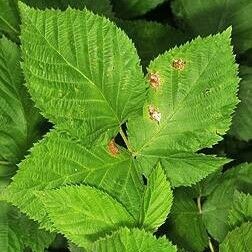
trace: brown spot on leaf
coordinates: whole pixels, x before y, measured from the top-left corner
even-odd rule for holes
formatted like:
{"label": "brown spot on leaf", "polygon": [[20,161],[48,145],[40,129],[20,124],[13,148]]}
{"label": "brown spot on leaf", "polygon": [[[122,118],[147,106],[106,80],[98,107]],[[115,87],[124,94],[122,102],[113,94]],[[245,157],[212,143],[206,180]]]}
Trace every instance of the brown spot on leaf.
{"label": "brown spot on leaf", "polygon": [[185,68],[186,62],[181,59],[175,59],[177,60],[173,60],[172,65],[174,68],[181,71],[182,70]]}
{"label": "brown spot on leaf", "polygon": [[157,109],[152,105],[150,105],[148,109],[149,115],[151,119],[157,121],[159,123],[161,119],[161,113],[157,110],[159,109]]}
{"label": "brown spot on leaf", "polygon": [[160,86],[160,78],[158,74],[156,73],[149,73],[148,77],[151,88],[152,87],[156,89],[157,88]]}
{"label": "brown spot on leaf", "polygon": [[114,156],[119,154],[119,149],[116,144],[114,139],[112,139],[108,144],[108,149],[110,153],[110,154]]}

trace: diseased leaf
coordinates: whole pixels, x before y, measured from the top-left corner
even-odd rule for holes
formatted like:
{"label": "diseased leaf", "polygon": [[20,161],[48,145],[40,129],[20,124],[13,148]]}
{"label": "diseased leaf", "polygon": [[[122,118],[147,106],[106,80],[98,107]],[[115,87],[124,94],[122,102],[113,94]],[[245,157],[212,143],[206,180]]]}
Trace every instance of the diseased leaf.
{"label": "diseased leaf", "polygon": [[161,53],[163,53],[167,50],[172,48],[172,47],[180,45],[188,39],[188,36],[184,34],[180,31],[168,25],[164,25],[160,23],[147,21],[143,20],[138,20],[134,21],[118,21],[117,23],[127,34],[133,41],[136,47],[143,66],[147,67],[151,61]]}
{"label": "diseased leaf", "polygon": [[230,226],[228,222],[228,214],[231,208],[233,203],[235,190],[239,190],[248,193],[252,193],[252,173],[251,164],[243,164],[224,173],[223,177],[216,189],[213,192],[207,199],[204,203],[202,208],[203,220],[205,224],[208,231],[213,238],[219,241],[223,241],[225,237],[230,229]]}
{"label": "diseased leaf", "polygon": [[15,41],[19,40],[18,39],[17,37],[19,33],[19,17],[17,5],[18,0],[0,0],[0,34],[3,33],[11,39]]}
{"label": "diseased leaf", "polygon": [[113,3],[115,8],[116,14],[120,16],[121,17],[126,18],[138,16],[142,15],[153,9],[157,6],[165,1],[166,0],[144,0],[146,1],[138,0],[113,0]]}
{"label": "diseased leaf", "polygon": [[13,183],[9,186],[6,195],[7,199],[16,205],[34,219],[40,221],[43,226],[50,228],[50,224],[46,216],[46,210],[41,203],[37,201],[34,195],[36,191],[58,188],[65,185],[74,184],[85,183],[102,189],[109,193],[125,206],[130,213],[134,216],[136,220],[139,218],[139,213],[141,201],[143,193],[143,185],[134,162],[126,151],[120,150],[119,154],[115,156],[111,155],[106,145],[98,146],[89,149],[80,141],[75,140],[65,133],[61,133],[54,130],[32,149],[31,155],[24,160],[20,165],[19,170],[13,179]]}
{"label": "diseased leaf", "polygon": [[22,20],[22,31],[21,35],[24,63],[24,71],[29,90],[38,107],[42,110],[43,114],[56,124],[57,129],[62,129],[79,138],[89,143],[101,135],[106,133],[112,136],[118,131],[120,125],[130,117],[140,114],[145,97],[146,87],[136,51],[132,43],[124,33],[111,22],[86,10],[80,11],[68,8],[66,11],[52,10],[39,11],[20,4]]}
{"label": "diseased leaf", "polygon": [[220,245],[220,252],[251,252],[252,248],[252,225],[249,221],[248,223],[244,223],[240,226],[228,233],[225,239]]}
{"label": "diseased leaf", "polygon": [[121,252],[177,252],[176,247],[171,244],[167,239],[163,238],[156,239],[151,233],[148,233],[143,230],[135,229],[130,230],[126,228],[123,228],[116,232],[112,233],[112,235],[101,239],[95,242],[91,251],[108,252],[120,251]]}
{"label": "diseased leaf", "polygon": [[12,175],[16,168],[15,164],[22,159],[28,148],[32,145],[33,141],[37,140],[40,134],[39,127],[42,119],[30,98],[23,83],[23,79],[20,66],[19,67],[20,55],[20,50],[14,43],[3,37],[0,41],[0,126],[1,124],[0,133],[0,171],[1,185],[4,178],[8,179]]}
{"label": "diseased leaf", "polygon": [[173,3],[173,11],[177,18],[182,21],[184,27],[188,32],[191,31],[195,35],[207,35],[219,32],[224,30],[229,26],[233,25],[233,41],[236,48],[239,53],[247,50],[248,49],[252,48],[252,25],[251,21],[252,3],[250,0],[243,0],[239,1],[235,0],[218,0],[212,1],[198,0],[194,0],[192,5],[192,0],[174,0]]}
{"label": "diseased leaf", "polygon": [[208,238],[206,230],[202,220],[202,215],[201,215],[197,206],[191,197],[191,195],[187,193],[187,191],[183,189],[177,189],[174,193],[174,201],[169,218],[167,230],[168,237],[174,242],[180,246],[182,246],[189,251],[199,252],[203,251],[206,246],[207,248],[208,242]]}
{"label": "diseased leaf", "polygon": [[239,89],[239,98],[241,101],[238,106],[235,113],[233,120],[231,129],[230,133],[238,138],[242,140],[248,141],[252,139],[252,116],[251,118],[252,112],[252,67],[249,67],[243,66],[241,67],[240,68],[240,76],[242,79]]}
{"label": "diseased leaf", "polygon": [[[222,158],[218,159],[211,157],[193,153],[203,148],[210,147],[222,139],[222,135],[229,129],[231,122],[231,115],[238,101],[236,96],[239,80],[237,76],[238,69],[234,62],[234,58],[230,44],[230,36],[231,30],[229,29],[221,34],[202,39],[198,38],[190,43],[165,53],[153,61],[148,68],[150,85],[148,99],[144,106],[143,113],[145,116],[129,120],[128,127],[128,133],[130,142],[133,147],[136,157],[140,163],[142,159],[152,159],[160,160],[165,170],[170,177],[172,185],[190,185],[197,182],[211,173],[228,161]],[[188,172],[193,167],[192,173]],[[157,82],[153,85],[154,79]],[[217,55],[222,55],[222,57],[217,57]],[[174,168],[174,172],[170,171]]]}
{"label": "diseased leaf", "polygon": [[39,229],[38,224],[28,219],[25,215],[21,214],[17,208],[11,206],[4,202],[0,202],[0,251],[7,252],[23,252],[25,248],[30,248],[34,252],[39,252],[44,251],[44,249],[48,247],[53,240],[55,236],[55,234],[47,232],[43,229]]}
{"label": "diseased leaf", "polygon": [[229,211],[229,212],[228,216],[230,225],[235,226],[242,224],[244,222],[248,221],[252,221],[252,198],[251,194],[245,194],[241,192],[235,191],[233,199],[233,203],[232,207]]}
{"label": "diseased leaf", "polygon": [[45,208],[48,212],[50,219],[53,221],[55,228],[64,234],[68,238],[79,246],[87,247],[96,240],[107,233],[117,229],[121,226],[125,225],[130,226],[134,224],[134,219],[124,206],[107,194],[93,187],[81,185],[82,186],[68,186],[55,190],[46,191],[38,194],[39,199],[43,202]]}
{"label": "diseased leaf", "polygon": [[153,230],[157,228],[163,224],[170,210],[172,203],[172,193],[169,182],[167,180],[164,171],[159,164],[151,173],[147,182],[147,187],[144,193],[142,211],[142,215],[140,218],[143,225],[147,230],[149,229]]}

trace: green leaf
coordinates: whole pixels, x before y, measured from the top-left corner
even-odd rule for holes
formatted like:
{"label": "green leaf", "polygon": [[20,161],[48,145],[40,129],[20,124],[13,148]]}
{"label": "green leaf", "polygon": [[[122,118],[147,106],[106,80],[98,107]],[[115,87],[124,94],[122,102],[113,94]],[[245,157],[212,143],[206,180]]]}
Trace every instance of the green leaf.
{"label": "green leaf", "polygon": [[[197,182],[211,173],[216,170],[227,161],[222,158],[215,160],[213,156],[208,157],[194,153],[203,148],[210,147],[222,139],[222,135],[229,129],[231,122],[231,115],[238,101],[236,94],[239,80],[237,76],[238,69],[234,62],[234,58],[230,44],[230,36],[231,30],[229,29],[221,34],[202,39],[198,38],[191,42],[183,46],[171,50],[160,56],[151,63],[148,69],[149,76],[154,75],[158,81],[158,87],[154,88],[150,84],[148,99],[143,109],[144,117],[129,120],[128,127],[128,133],[130,142],[134,149],[134,153],[140,160],[143,158],[161,160],[164,169],[167,170],[167,174],[171,174],[170,170],[174,169],[171,179],[172,185],[190,185]],[[160,122],[152,118],[150,110],[154,107],[161,115]],[[193,166],[192,175],[182,171],[187,171]],[[222,57],[217,57],[217,55],[222,55]]]}
{"label": "green leaf", "polygon": [[251,164],[242,164],[224,173],[223,177],[219,184],[213,192],[207,199],[204,203],[202,208],[203,220],[205,224],[208,231],[213,238],[219,241],[223,241],[225,237],[230,229],[230,225],[228,222],[228,215],[233,203],[235,190],[239,190],[248,193],[252,193],[252,175]]}
{"label": "green leaf", "polygon": [[139,218],[139,211],[144,187],[134,161],[128,153],[122,149],[118,155],[111,155],[107,146],[108,145],[96,146],[88,150],[83,142],[75,140],[66,134],[53,130],[40,142],[32,149],[31,154],[20,164],[19,169],[7,191],[5,197],[15,205],[34,219],[41,222],[42,226],[49,228],[51,224],[48,222],[46,210],[41,203],[37,201],[34,194],[38,191],[43,190],[58,188],[65,185],[72,184],[86,183],[92,186],[96,186],[109,193],[125,206],[130,213],[134,216],[136,220]]}
{"label": "green leaf", "polygon": [[252,110],[252,67],[241,66],[240,71],[240,76],[242,80],[240,84],[239,97],[241,101],[238,106],[236,110],[236,112],[234,116],[230,133],[235,136],[239,139],[243,140],[248,141],[252,139],[252,134],[251,130],[252,126],[252,117],[251,119]]}
{"label": "green leaf", "polygon": [[148,0],[144,1],[140,0],[113,0],[113,4],[115,9],[116,14],[120,16],[121,17],[126,18],[138,16],[142,15],[153,9],[166,0]]}
{"label": "green leaf", "polygon": [[220,252],[251,252],[252,248],[252,224],[248,222],[249,223],[244,223],[239,227],[233,230],[229,233],[228,234],[225,239],[220,245]]}
{"label": "green leaf", "polygon": [[239,53],[247,50],[248,49],[252,48],[252,25],[251,21],[252,3],[250,0],[244,0],[240,1],[234,0],[228,0],[230,1],[222,0],[209,1],[201,0],[194,0],[193,5],[191,0],[175,0],[173,3],[173,11],[177,18],[181,20],[185,29],[195,35],[207,35],[219,32],[224,30],[229,26],[233,25],[233,41],[236,48]]}
{"label": "green leaf", "polygon": [[19,64],[20,58],[20,51],[16,44],[15,44],[4,37],[0,41],[0,89],[1,93],[0,98],[0,148],[1,149],[0,156],[0,174],[1,180],[6,177],[10,177],[16,169],[15,165],[22,159],[28,148],[32,145],[33,141],[37,140],[40,134],[39,127],[42,119],[34,105],[34,104],[30,99],[25,88],[20,66]]}
{"label": "green leaf", "polygon": [[47,8],[51,8],[65,10],[70,6],[70,7],[82,10],[85,8],[92,11],[97,14],[104,15],[109,17],[113,16],[111,4],[109,0],[95,0],[97,1],[89,0],[38,0],[24,0],[21,2],[23,2],[32,7],[38,8],[44,10]]}
{"label": "green leaf", "polygon": [[112,135],[118,130],[120,125],[130,117],[140,114],[145,97],[146,87],[136,51],[133,44],[125,34],[111,22],[86,10],[80,11],[69,8],[65,11],[51,10],[39,11],[20,4],[22,20],[22,31],[21,35],[24,63],[24,71],[30,93],[38,106],[46,117],[56,124],[57,128],[70,132],[72,136],[76,136],[89,143],[104,133]]}
{"label": "green leaf", "polygon": [[151,173],[149,178],[147,182],[147,187],[144,193],[142,210],[143,212],[141,217],[143,225],[146,229],[155,229],[163,224],[170,210],[172,203],[172,193],[169,182],[167,180],[164,171],[159,164]]}
{"label": "green leaf", "polygon": [[151,233],[148,233],[143,230],[135,229],[130,230],[126,228],[123,228],[118,231],[113,233],[112,235],[105,238],[99,240],[95,242],[93,246],[92,251],[107,252],[112,252],[116,251],[125,252],[177,252],[176,247],[171,244],[167,239],[163,238],[156,239]]}
{"label": "green leaf", "polygon": [[244,222],[248,221],[252,221],[252,195],[250,194],[245,194],[241,192],[235,191],[233,199],[233,203],[232,207],[229,212],[228,216],[230,225],[235,226],[242,224]]}
{"label": "green leaf", "polygon": [[118,21],[117,23],[127,34],[133,41],[137,49],[139,55],[141,59],[141,62],[144,67],[147,67],[151,61],[161,53],[163,53],[167,50],[177,45],[179,45],[186,41],[188,37],[180,31],[168,25],[164,25],[160,23],[147,21],[143,20],[137,20],[135,21]]}
{"label": "green leaf", "polygon": [[174,193],[174,202],[171,211],[168,223],[167,230],[168,237],[172,239],[172,241],[189,251],[202,252],[208,244],[208,238],[206,230],[202,220],[202,215],[201,215],[197,206],[191,197],[191,195],[184,189],[177,189]]}
{"label": "green leaf", "polygon": [[44,249],[48,247],[53,240],[56,234],[51,234],[47,232],[42,229],[39,229],[38,224],[30,220],[24,215],[20,213],[18,209],[11,206],[4,202],[0,202],[0,251],[7,252],[23,252],[25,248],[30,248],[34,252],[39,252],[44,251]]}
{"label": "green leaf", "polygon": [[99,238],[107,233],[117,229],[121,226],[125,225],[130,226],[134,223],[134,219],[124,206],[106,193],[93,187],[82,185],[80,186],[68,186],[55,190],[45,191],[41,193],[38,193],[38,198],[43,202],[44,206],[48,212],[50,218],[53,222],[56,229],[63,233],[66,237],[75,243],[80,246],[86,247]]}
{"label": "green leaf", "polygon": [[19,40],[18,39],[17,37],[19,33],[19,17],[17,5],[18,0],[0,0],[0,34],[1,32],[3,33],[10,38],[15,41]]}

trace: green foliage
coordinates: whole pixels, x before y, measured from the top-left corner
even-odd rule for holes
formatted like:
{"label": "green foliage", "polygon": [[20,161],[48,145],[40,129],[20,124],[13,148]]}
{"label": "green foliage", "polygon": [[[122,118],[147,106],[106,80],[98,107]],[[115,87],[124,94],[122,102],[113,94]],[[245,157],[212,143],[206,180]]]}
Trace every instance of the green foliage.
{"label": "green foliage", "polygon": [[135,229],[130,230],[126,228],[123,228],[116,232],[112,233],[112,235],[105,238],[101,239],[94,243],[92,251],[109,252],[117,251],[126,252],[150,252],[154,251],[165,252],[177,252],[176,247],[174,246],[164,238],[157,239],[149,233],[147,233],[143,230]]}
{"label": "green foliage", "polygon": [[141,60],[142,66],[147,67],[151,61],[161,53],[163,53],[168,50],[177,45],[177,46],[181,44],[186,41],[188,37],[180,31],[168,25],[164,25],[160,23],[141,20],[134,21],[118,21],[117,23],[127,34],[134,42]]}
{"label": "green foliage", "polygon": [[251,240],[252,234],[252,224],[248,222],[249,223],[244,223],[239,227],[233,230],[229,233],[228,234],[223,242],[220,246],[220,252],[250,252],[252,249],[252,238]]}
{"label": "green foliage", "polygon": [[[199,1],[175,0],[171,3],[163,0],[153,1],[122,0],[116,1],[102,0],[95,1],[87,0],[26,0],[17,7],[17,1],[0,1],[0,96],[0,250],[21,252],[63,249],[68,245],[71,252],[93,251],[192,252],[214,251],[220,244],[220,251],[251,251],[251,202],[252,174],[251,164],[246,163],[230,168],[231,156],[243,161],[236,153],[231,155],[222,147],[230,143],[223,137],[228,131],[232,136],[232,143],[248,148],[250,144],[250,79],[249,54],[243,53],[251,47],[251,36],[245,32],[251,30],[251,24],[248,20],[251,4],[247,1]],[[163,14],[151,21],[156,11],[171,5],[177,18],[171,16],[163,20]],[[233,39],[239,57],[235,58],[231,41],[231,24],[233,24]],[[242,62],[240,69],[241,85],[238,99],[238,66],[235,61]],[[192,37],[212,34],[204,38],[200,37],[181,45],[188,40],[188,33]],[[142,20],[121,20],[114,17],[139,18]],[[60,238],[50,246],[57,232]],[[164,4],[152,12],[160,3]],[[167,24],[168,19],[175,28]]]}
{"label": "green foliage", "polygon": [[4,252],[22,252],[26,248],[30,248],[34,252],[39,252],[44,251],[44,249],[48,247],[53,240],[55,236],[55,234],[47,232],[44,230],[39,228],[38,224],[30,220],[16,208],[4,202],[0,202],[0,250]]}
{"label": "green foliage", "polygon": [[235,0],[228,0],[230,1],[222,0],[209,1],[201,0],[194,0],[192,5],[192,0],[174,0],[172,5],[173,11],[177,18],[181,21],[182,25],[186,30],[191,32],[195,35],[207,35],[215,33],[221,31],[225,29],[232,24],[233,28],[233,41],[237,51],[240,52],[244,52],[247,50],[252,48],[252,25],[251,21],[252,3],[250,0],[243,0],[239,1]]}
{"label": "green foliage", "polygon": [[241,66],[240,71],[240,75],[242,79],[239,90],[239,97],[241,101],[236,110],[236,111],[235,115],[233,119],[233,123],[231,129],[231,134],[242,140],[248,141],[252,139],[252,134],[251,130],[252,126],[252,120],[250,116],[252,113],[252,96],[251,98],[252,90],[252,68],[250,67],[245,66]]}
{"label": "green foliage", "polygon": [[139,16],[153,9],[157,6],[165,1],[166,0],[147,0],[143,1],[139,0],[112,0],[114,4],[115,9],[117,14],[121,17],[127,18],[132,17]]}

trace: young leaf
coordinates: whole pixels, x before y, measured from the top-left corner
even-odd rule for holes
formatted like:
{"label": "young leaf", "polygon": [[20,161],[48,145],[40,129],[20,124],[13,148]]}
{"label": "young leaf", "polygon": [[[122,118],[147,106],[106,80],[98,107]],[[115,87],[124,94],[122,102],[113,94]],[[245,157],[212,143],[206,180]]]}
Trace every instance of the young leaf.
{"label": "young leaf", "polygon": [[252,130],[251,132],[252,124],[252,116],[251,118],[252,110],[252,67],[241,66],[240,71],[240,75],[242,79],[239,90],[239,97],[241,101],[236,110],[236,112],[234,116],[230,133],[238,138],[242,140],[248,141],[252,139]]}
{"label": "young leaf", "polygon": [[143,20],[138,20],[134,21],[118,21],[117,23],[127,34],[133,41],[136,47],[143,66],[147,67],[151,61],[161,53],[163,53],[167,50],[177,45],[179,45],[186,41],[188,37],[180,31],[168,25],[164,25],[160,23],[147,21]]}
{"label": "young leaf", "polygon": [[124,206],[104,192],[93,187],[81,185],[82,186],[68,186],[55,190],[45,191],[42,193],[38,193],[38,197],[43,203],[49,214],[50,219],[53,221],[55,228],[64,234],[68,238],[76,244],[80,246],[87,247],[91,243],[107,233],[117,229],[121,226],[125,225],[130,226],[134,223],[134,219]]}
{"label": "young leaf", "polygon": [[230,226],[228,222],[228,214],[232,206],[234,198],[234,194],[236,189],[242,191],[246,193],[252,193],[252,182],[251,184],[252,179],[251,164],[243,164],[224,173],[223,177],[218,186],[213,192],[207,199],[203,205],[202,209],[203,219],[204,222],[208,231],[213,238],[219,241],[223,241],[225,237],[230,229]]}
{"label": "young leaf", "polygon": [[15,165],[22,159],[26,151],[39,136],[39,126],[42,119],[30,98],[23,83],[23,79],[19,63],[20,59],[20,51],[16,44],[15,44],[4,37],[0,39],[0,109],[0,123],[1,127],[0,134],[0,163],[1,177],[10,177],[16,169]]}
{"label": "young leaf", "polygon": [[61,0],[24,0],[21,2],[23,2],[32,7],[38,8],[44,10],[47,8],[51,8],[65,10],[70,6],[70,7],[82,10],[87,7],[88,10],[92,10],[95,13],[109,17],[113,16],[111,4],[109,0],[98,0],[94,1],[92,0]]}
{"label": "young leaf", "polygon": [[43,229],[39,229],[38,224],[28,219],[25,215],[21,214],[17,208],[11,206],[4,202],[0,202],[0,251],[7,252],[23,252],[25,248],[30,248],[34,252],[39,252],[44,251],[44,249],[48,247],[53,240],[55,236],[55,234],[47,232]]}
{"label": "young leaf", "polygon": [[252,250],[252,238],[251,240],[252,234],[252,225],[249,221],[248,223],[244,223],[239,227],[233,230],[229,233],[228,234],[225,239],[220,245],[220,252],[251,252]]}
{"label": "young leaf", "polygon": [[165,1],[166,0],[149,0],[145,1],[139,0],[113,0],[113,3],[115,8],[116,14],[120,16],[121,17],[126,18],[138,16],[142,15],[154,8]]}
{"label": "young leaf", "polygon": [[163,238],[156,239],[151,233],[148,233],[143,230],[135,229],[130,230],[126,228],[123,228],[118,231],[111,234],[113,235],[101,239],[95,242],[93,246],[91,251],[108,252],[120,251],[121,252],[177,252],[176,247],[171,244],[167,239]]}
{"label": "young leaf", "polygon": [[233,28],[233,40],[234,44],[239,52],[243,52],[248,49],[252,48],[252,25],[251,21],[252,3],[250,0],[243,0],[239,1],[235,0],[228,0],[230,1],[222,0],[209,1],[201,0],[195,0],[192,5],[191,0],[175,0],[173,3],[173,11],[176,16],[183,22],[186,30],[191,31],[195,35],[207,35],[219,32],[225,29],[232,24]]}
{"label": "young leaf", "polygon": [[[239,80],[237,76],[238,69],[234,62],[234,58],[230,44],[230,40],[231,28],[220,34],[208,37],[203,39],[199,38],[178,48],[173,49],[160,56],[151,63],[148,69],[150,80],[149,96],[143,111],[144,117],[129,120],[128,127],[129,140],[134,149],[134,153],[139,159],[140,163],[142,158],[160,160],[165,170],[170,169],[174,169],[173,175],[177,177],[171,177],[171,181],[172,185],[188,185],[193,184],[217,169],[227,161],[223,158],[215,160],[215,158],[193,153],[205,147],[209,147],[218,142],[229,128],[231,123],[231,115],[238,101],[236,94]],[[193,174],[188,176],[189,170],[193,166]],[[157,80],[154,87],[153,82],[154,78]],[[221,54],[221,58],[216,56]],[[203,162],[203,171],[201,171]]]}
{"label": "young leaf", "polygon": [[22,20],[22,31],[21,35],[24,63],[24,71],[29,90],[37,105],[50,120],[55,123],[57,128],[67,131],[86,142],[90,142],[106,132],[111,135],[115,134],[121,124],[128,118],[140,113],[145,97],[146,88],[135,47],[127,36],[111,22],[86,10],[80,11],[69,8],[65,11],[51,10],[39,11],[20,4]]}
{"label": "young leaf", "polygon": [[19,17],[17,5],[18,0],[0,0],[0,34],[3,33],[11,39],[15,41],[19,40],[17,38],[17,37],[19,33]]}
{"label": "young leaf", "polygon": [[241,192],[235,191],[233,199],[233,203],[232,207],[229,212],[228,216],[230,225],[235,226],[242,224],[244,222],[248,221],[252,221],[252,195],[250,194],[245,194]]}
{"label": "young leaf", "polygon": [[202,218],[200,211],[197,207],[190,194],[188,194],[186,190],[182,189],[177,189],[174,193],[174,202],[171,211],[167,229],[168,237],[172,239],[172,241],[190,251],[200,252],[204,250],[204,249],[208,244],[208,239],[207,232],[203,223]]}
{"label": "young leaf", "polygon": [[140,218],[142,219],[143,225],[146,229],[155,229],[163,224],[170,210],[172,203],[172,193],[169,182],[166,179],[165,173],[162,168],[159,164],[151,173],[147,182],[147,187],[144,193],[142,211],[142,215]]}

